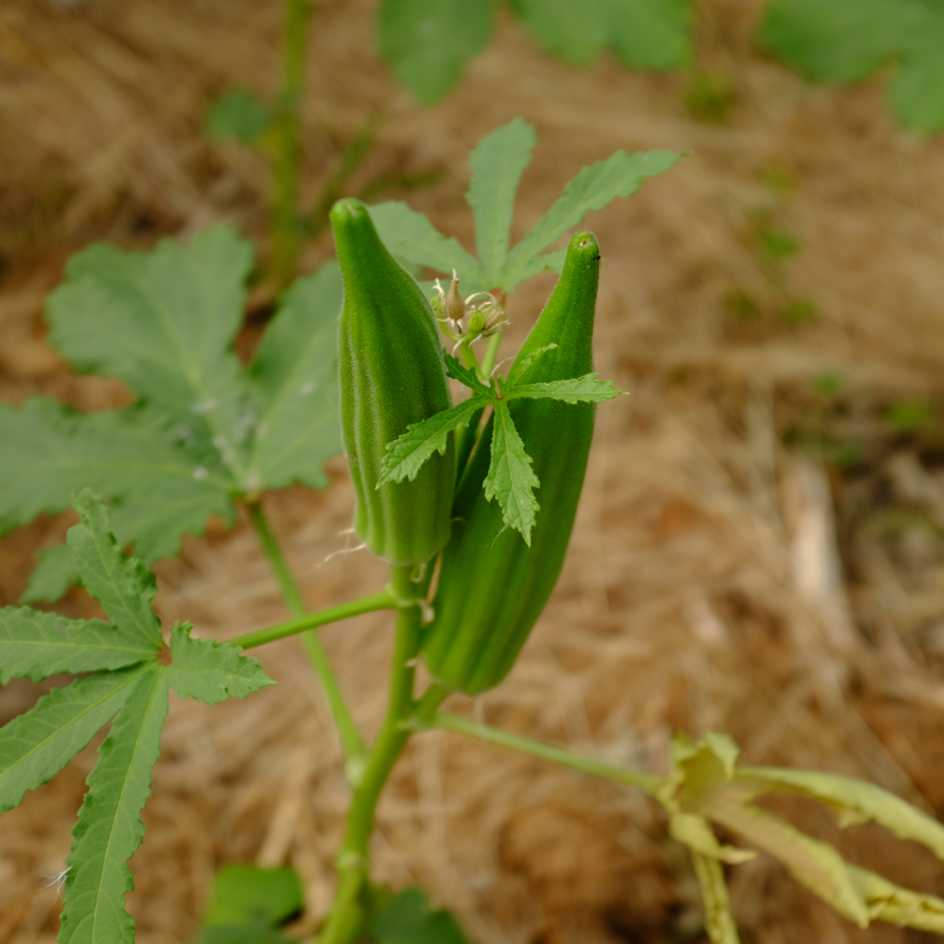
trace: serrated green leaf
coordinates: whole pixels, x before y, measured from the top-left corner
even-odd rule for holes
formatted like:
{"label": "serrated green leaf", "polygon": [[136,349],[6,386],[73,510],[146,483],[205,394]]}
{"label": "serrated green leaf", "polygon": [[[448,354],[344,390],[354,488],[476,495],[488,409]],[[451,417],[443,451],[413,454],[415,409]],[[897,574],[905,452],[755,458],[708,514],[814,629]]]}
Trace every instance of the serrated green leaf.
{"label": "serrated green leaf", "polygon": [[338,265],[329,262],[311,276],[298,280],[285,295],[278,312],[266,331],[250,369],[250,376],[257,394],[259,413],[250,462],[251,472],[264,488],[279,488],[295,482],[317,487],[327,484],[322,462],[341,451],[340,428],[337,417],[336,337],[337,319],[341,304],[341,280]]}
{"label": "serrated green leaf", "polygon": [[153,767],[158,758],[161,733],[167,710],[167,673],[156,666],[143,672],[112,724],[110,732],[101,749],[96,767],[88,778],[88,790],[79,812],[67,865],[63,909],[58,944],[133,944],[135,923],[124,907],[124,897],[134,886],[128,862],[142,840],[144,829],[140,815],[149,794]]}
{"label": "serrated green leaf", "polygon": [[298,874],[292,868],[267,868],[245,865],[228,865],[220,869],[215,875],[204,921],[206,925],[223,925],[230,926],[254,924],[266,928],[276,928],[304,908],[304,891]]}
{"label": "serrated green leaf", "polygon": [[171,653],[171,664],[167,670],[169,684],[178,695],[196,699],[208,704],[215,704],[231,698],[242,698],[273,683],[256,660],[247,656],[235,645],[191,637],[191,627],[187,624],[178,624],[172,631],[170,647]]}
{"label": "serrated green leaf", "polygon": [[375,891],[369,918],[369,928],[375,944],[465,944],[466,939],[456,920],[448,911],[430,908],[426,895],[419,888],[408,888],[396,894]]}
{"label": "serrated green leaf", "polygon": [[481,51],[487,43],[492,31],[494,8],[493,0],[439,0],[435,4],[424,0],[382,0],[377,19],[379,50],[399,80],[424,104],[431,104],[439,100],[458,80],[468,61]]}
{"label": "serrated green leaf", "polygon": [[715,857],[692,851],[691,855],[705,910],[705,928],[712,944],[739,944],[739,936],[730,903],[722,865]]}
{"label": "serrated green leaf", "polygon": [[136,539],[138,553],[149,559],[176,551],[182,532],[201,530],[208,515],[229,514],[232,506],[227,493],[235,485],[222,469],[211,464],[199,465],[205,457],[185,446],[190,432],[186,427],[167,429],[145,410],[129,409],[79,415],[48,399],[31,399],[18,408],[0,404],[0,439],[5,446],[0,493],[0,532],[25,524],[41,513],[61,512],[69,507],[73,494],[90,485],[102,494],[140,507],[135,510],[137,535],[121,534],[124,540]]}
{"label": "serrated green leaf", "polygon": [[449,434],[467,424],[471,417],[489,401],[484,397],[474,396],[466,401],[409,426],[403,434],[387,444],[381,465],[381,472],[377,485],[378,489],[389,482],[412,481],[426,461],[436,452],[444,453],[447,447]]}
{"label": "serrated green leaf", "polygon": [[602,208],[616,198],[627,197],[636,192],[644,181],[669,169],[679,158],[678,154],[667,151],[654,151],[630,153],[618,151],[608,158],[583,168],[565,188],[561,195],[527,235],[511,251],[501,281],[501,287],[508,291],[533,272],[534,261],[544,249],[581,221],[588,212]]}
{"label": "serrated green leaf", "polygon": [[154,577],[139,559],[124,556],[111,530],[106,509],[102,501],[86,490],[76,498],[75,505],[80,517],[80,523],[69,530],[67,539],[75,564],[84,586],[100,603],[112,622],[130,637],[135,637],[145,646],[159,647],[162,641],[160,624],[151,607],[156,588]]}
{"label": "serrated green leaf", "polygon": [[896,796],[873,784],[833,774],[810,771],[762,767],[743,767],[737,771],[737,780],[754,788],[760,793],[776,791],[803,795],[827,804],[836,809],[846,823],[876,822],[900,838],[915,841],[923,845],[944,862],[944,825]]}
{"label": "serrated green leaf", "polygon": [[245,281],[252,264],[252,247],[229,228],[220,226],[196,234],[189,242],[165,239],[149,252],[126,252],[107,245],[94,245],[72,257],[66,267],[66,280],[48,297],[47,308],[51,342],[78,368],[122,379],[148,403],[179,423],[187,423],[200,441],[213,448],[234,478],[241,484],[246,474],[245,454],[255,418],[246,378],[231,346],[242,319],[245,297]]}
{"label": "serrated green leaf", "polygon": [[604,402],[620,395],[620,391],[609,381],[601,379],[594,372],[579,377],[558,381],[511,385],[503,390],[504,396],[510,400],[522,398],[537,399],[548,398],[571,404],[583,402]]}
{"label": "serrated green leaf", "polygon": [[496,401],[490,463],[484,486],[486,499],[498,501],[504,524],[519,532],[528,546],[539,506],[534,494],[540,483],[532,468],[532,461],[515,426],[505,401]]}
{"label": "serrated green leaf", "polygon": [[384,244],[395,257],[409,264],[426,267],[442,273],[451,273],[454,269],[464,283],[481,283],[480,267],[477,261],[454,239],[439,232],[427,218],[401,202],[386,202],[369,207],[370,215]]}
{"label": "serrated green leaf", "polygon": [[862,79],[894,60],[899,65],[891,87],[891,102],[900,120],[907,126],[922,132],[944,131],[944,68],[940,53],[944,39],[944,6],[925,0],[832,0],[827,5],[813,0],[771,0],[760,33],[762,43],[787,64],[813,81],[846,83]]}
{"label": "serrated green leaf", "polygon": [[444,356],[447,376],[459,381],[474,392],[488,397],[494,394],[493,388],[482,383],[474,369],[465,367],[460,361],[448,352],[444,352]]}
{"label": "serrated green leaf", "polygon": [[216,139],[234,139],[246,144],[256,144],[271,127],[272,119],[269,108],[257,95],[244,89],[233,89],[224,93],[211,107],[207,116],[206,129],[209,136]]}
{"label": "serrated green leaf", "polygon": [[0,813],[18,806],[24,793],[45,783],[63,768],[117,712],[142,673],[142,668],[135,668],[99,673],[77,680],[44,696],[28,711],[18,716],[0,728]]}
{"label": "serrated green leaf", "polygon": [[15,677],[24,677],[36,681],[61,673],[73,674],[125,667],[154,657],[158,649],[157,644],[144,642],[137,631],[96,620],[72,620],[53,613],[34,610],[27,607],[8,607],[0,609],[0,686]]}
{"label": "serrated green leaf", "polygon": [[515,119],[483,138],[474,149],[470,158],[471,178],[466,200],[474,212],[477,250],[485,282],[497,284],[507,256],[515,196],[522,173],[530,162],[536,138],[534,128],[521,118]]}

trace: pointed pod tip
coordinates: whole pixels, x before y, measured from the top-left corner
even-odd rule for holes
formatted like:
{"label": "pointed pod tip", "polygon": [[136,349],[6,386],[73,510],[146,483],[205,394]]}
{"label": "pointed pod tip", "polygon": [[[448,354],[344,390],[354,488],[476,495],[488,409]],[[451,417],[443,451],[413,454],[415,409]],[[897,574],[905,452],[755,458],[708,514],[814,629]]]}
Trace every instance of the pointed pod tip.
{"label": "pointed pod tip", "polygon": [[600,258],[600,252],[599,245],[595,236],[592,232],[585,231],[575,234],[571,239],[568,246],[568,255],[573,254],[596,261]]}
{"label": "pointed pod tip", "polygon": [[333,224],[339,224],[355,220],[369,216],[366,205],[361,201],[352,197],[347,197],[339,200],[334,203],[330,211],[330,219]]}

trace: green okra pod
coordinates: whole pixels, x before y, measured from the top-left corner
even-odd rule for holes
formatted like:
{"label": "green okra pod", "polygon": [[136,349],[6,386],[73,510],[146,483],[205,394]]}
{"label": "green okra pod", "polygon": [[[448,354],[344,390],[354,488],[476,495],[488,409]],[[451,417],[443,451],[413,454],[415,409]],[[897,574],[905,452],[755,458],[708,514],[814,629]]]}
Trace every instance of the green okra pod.
{"label": "green okra pod", "polygon": [[385,446],[405,431],[407,427],[451,406],[443,355],[430,305],[415,280],[398,264],[382,244],[365,205],[351,198],[335,203],[330,218],[343,279],[343,302],[339,328],[339,386],[343,437],[357,498],[354,529],[374,553],[396,565],[417,564],[430,560],[449,538],[455,478],[455,450],[451,440],[444,454],[434,454],[412,481],[378,485]]}
{"label": "green okra pod", "polygon": [[[433,676],[448,688],[474,694],[496,686],[510,670],[557,581],[567,549],[585,473],[594,420],[594,406],[588,403],[565,404],[549,399],[520,399],[510,403],[510,412],[540,481],[538,514],[529,548],[514,531],[504,529],[498,504],[485,500],[482,485],[488,470],[492,422],[488,424],[464,474],[456,504],[453,535],[445,549],[434,607],[435,616],[424,642],[424,657]],[[517,383],[549,382],[577,377],[592,372],[592,335],[600,260],[598,245],[592,234],[582,233],[571,238],[561,278],[509,371]]]}

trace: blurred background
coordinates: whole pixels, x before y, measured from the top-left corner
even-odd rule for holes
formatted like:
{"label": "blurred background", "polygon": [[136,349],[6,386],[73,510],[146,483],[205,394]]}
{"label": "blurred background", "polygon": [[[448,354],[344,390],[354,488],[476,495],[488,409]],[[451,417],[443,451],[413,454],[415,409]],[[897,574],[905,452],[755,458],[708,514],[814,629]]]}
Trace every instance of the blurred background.
{"label": "blurred background", "polygon": [[[470,150],[484,134],[520,115],[536,126],[539,146],[519,192],[514,233],[521,235],[580,168],[621,148],[684,150],[687,158],[634,196],[587,218],[604,250],[596,367],[632,395],[604,405],[568,563],[555,595],[509,681],[475,707],[484,720],[620,762],[661,767],[672,731],[728,731],[748,762],[825,769],[871,780],[944,817],[944,153],[930,92],[908,110],[894,66],[829,75],[830,53],[820,76],[862,79],[850,85],[812,85],[762,41],[763,0],[701,0],[683,17],[683,43],[652,71],[560,46],[505,6],[463,69],[424,85],[390,44],[378,52],[376,0],[314,0],[307,43],[299,44],[299,205],[311,210],[298,237],[298,271],[308,272],[332,253],[323,210],[340,193],[406,201],[469,246],[473,222],[464,200]],[[45,341],[43,303],[71,253],[96,240],[135,249],[227,219],[257,243],[262,261],[241,345],[251,350],[277,293],[270,165],[254,138],[254,100],[277,101],[283,84],[283,7],[273,0],[3,0],[0,24],[0,398],[12,404],[42,393],[89,411],[128,402],[121,384],[74,375]],[[642,797],[437,732],[416,739],[384,799],[375,847],[378,876],[398,886],[417,882],[459,915],[473,942],[533,944],[704,941],[700,904],[686,855],[666,838],[664,817]],[[278,689],[219,709],[174,702],[129,899],[142,944],[173,944],[193,938],[215,868],[228,861],[293,866],[301,874],[311,915],[327,908],[347,791],[329,716],[293,640],[260,653]],[[0,941],[41,944],[54,941],[60,896],[56,886],[93,749],[4,819],[0,837]],[[161,616],[190,619],[203,634],[224,638],[284,618],[277,588],[250,532],[217,526],[157,568]],[[312,608],[377,589],[387,577],[367,553],[342,555],[354,497],[338,457],[327,490],[286,489],[267,502]],[[918,942],[932,937],[879,926],[859,932],[790,880],[781,866],[762,856],[730,871],[734,907],[746,942]],[[868,827],[840,833],[822,810],[800,802],[783,807],[800,825],[903,884],[944,895],[941,869],[927,854]],[[328,628],[323,634],[359,719],[369,726],[381,715],[388,637],[383,614]],[[0,541],[0,605],[17,601],[40,548],[62,539],[67,515],[25,526]],[[511,342],[522,338],[554,280],[542,275],[510,298]],[[37,691],[25,682],[0,691],[0,722],[26,708]],[[455,42],[476,43],[473,23],[416,49],[447,59]],[[848,26],[861,45],[877,45],[888,29],[876,16]],[[73,590],[62,612],[92,612],[88,598]]]}

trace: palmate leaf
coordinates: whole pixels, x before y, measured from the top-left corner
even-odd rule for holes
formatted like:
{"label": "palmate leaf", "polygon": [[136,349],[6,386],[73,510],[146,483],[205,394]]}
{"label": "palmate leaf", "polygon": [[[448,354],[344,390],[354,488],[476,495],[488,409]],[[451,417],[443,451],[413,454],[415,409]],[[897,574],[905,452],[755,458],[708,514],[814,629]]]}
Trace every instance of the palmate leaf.
{"label": "palmate leaf", "polygon": [[44,784],[63,768],[117,712],[142,674],[140,666],[113,672],[102,672],[79,679],[42,697],[33,708],[0,727],[0,813],[16,807],[26,792]]}
{"label": "palmate leaf", "polygon": [[154,646],[155,651],[162,641],[160,624],[151,606],[156,590],[154,577],[139,559],[124,556],[111,530],[104,504],[86,489],[76,498],[75,505],[80,517],[80,523],[68,531],[67,542],[84,586],[101,604],[111,621],[124,632],[134,635],[142,644]]}
{"label": "palmate leaf", "polygon": [[496,401],[490,463],[483,487],[487,500],[497,500],[505,525],[519,532],[528,546],[539,506],[533,492],[540,484],[533,470],[531,459],[515,426],[505,401]]}
{"label": "palmate leaf", "polygon": [[228,227],[216,227],[197,234],[188,242],[164,240],[148,253],[127,252],[105,245],[94,245],[72,257],[66,267],[66,280],[48,297],[47,308],[51,341],[70,362],[81,369],[123,379],[143,400],[179,422],[190,421],[191,434],[215,448],[229,472],[240,483],[246,474],[246,439],[251,429],[252,411],[246,379],[231,346],[241,323],[245,301],[245,281],[252,263],[251,246]]}
{"label": "palmate leaf", "polygon": [[177,694],[211,704],[219,703],[230,698],[242,698],[273,683],[256,660],[244,655],[236,645],[191,638],[191,626],[182,623],[173,629],[171,639],[171,665],[167,668],[169,685]]}
{"label": "palmate leaf", "polygon": [[456,357],[444,351],[444,357],[447,376],[460,382],[475,393],[491,397],[494,393],[493,389],[482,382],[473,368],[465,367]]}
{"label": "palmate leaf", "polygon": [[465,292],[498,289],[508,292],[521,282],[548,269],[560,271],[565,253],[561,251],[546,252],[547,248],[583,219],[588,213],[635,192],[646,179],[668,170],[680,156],[667,150],[631,153],[621,151],[580,171],[531,231],[509,251],[508,244],[513,202],[522,173],[530,157],[534,139],[533,129],[519,117],[485,137],[472,154],[472,176],[467,196],[476,218],[476,242],[481,258],[477,260],[454,240],[443,236],[425,217],[401,203],[385,203],[371,208],[371,214],[381,236],[391,252],[406,264],[427,267],[443,274],[457,271]]}
{"label": "palmate leaf", "polygon": [[245,144],[256,144],[272,125],[273,117],[269,108],[257,95],[245,89],[230,89],[214,102],[207,115],[206,132],[212,138],[224,140],[233,139]]}
{"label": "palmate leaf", "polygon": [[787,64],[812,80],[822,82],[850,82],[860,80],[893,61],[897,69],[890,91],[892,105],[900,120],[908,127],[927,133],[944,130],[944,66],[940,52],[944,39],[944,6],[927,0],[832,0],[828,5],[812,0],[770,0],[760,34],[761,42]]}
{"label": "palmate leaf", "polygon": [[368,923],[372,938],[378,944],[466,944],[467,940],[455,918],[448,911],[431,907],[424,892],[417,888],[407,888],[395,894],[384,890],[374,890],[368,919]]}
{"label": "palmate leaf", "polygon": [[434,4],[424,0],[382,0],[377,19],[379,49],[384,59],[389,63],[397,77],[424,104],[431,104],[437,101],[455,84],[469,60],[482,50],[487,43],[492,31],[495,0],[438,0]]}
{"label": "palmate leaf", "polygon": [[337,420],[336,343],[337,317],[341,304],[341,280],[338,265],[329,262],[313,275],[299,280],[287,291],[276,316],[268,327],[250,368],[250,377],[257,395],[258,415],[250,461],[251,475],[267,488],[277,488],[296,482],[311,486],[326,485],[323,462],[341,450],[340,426]]}
{"label": "palmate leaf", "polygon": [[[333,322],[340,304],[339,278],[332,264],[290,289],[266,332],[249,372],[242,368],[231,347],[243,315],[245,279],[251,259],[249,244],[224,227],[196,235],[190,242],[165,240],[150,252],[128,252],[96,245],[78,254],[68,264],[65,282],[51,296],[47,308],[53,342],[81,368],[124,379],[142,398],[132,408],[79,415],[52,400],[32,400],[17,408],[0,405],[0,439],[10,450],[0,476],[0,532],[27,522],[40,513],[63,511],[76,491],[88,484],[112,501],[114,530],[123,546],[130,544],[146,563],[177,553],[183,534],[201,534],[212,516],[234,521],[236,498],[298,481],[311,486],[326,484],[320,463],[339,449]],[[77,577],[71,559],[60,546],[45,550],[23,600],[56,600]]]}
{"label": "palmate leaf", "polygon": [[125,667],[155,657],[159,644],[145,641],[135,629],[113,625],[97,620],[72,620],[53,613],[43,612],[24,607],[0,608],[0,686],[19,676],[36,681],[61,673],[74,674]]}
{"label": "palmate leaf", "polygon": [[381,473],[377,484],[378,488],[388,483],[414,479],[425,462],[436,452],[444,453],[448,444],[448,437],[453,431],[466,425],[474,414],[488,404],[489,400],[480,396],[475,396],[459,404],[409,426],[407,431],[387,445],[381,465]]}
{"label": "palmate leaf", "polygon": [[168,706],[168,679],[163,667],[156,665],[143,670],[111,726],[109,735],[101,747],[98,763],[88,779],[88,791],[79,812],[67,865],[63,910],[58,941],[62,944],[130,944],[134,939],[134,923],[124,906],[124,895],[134,887],[128,861],[141,842],[144,830],[140,815],[149,794],[152,772],[159,753],[160,737]]}

